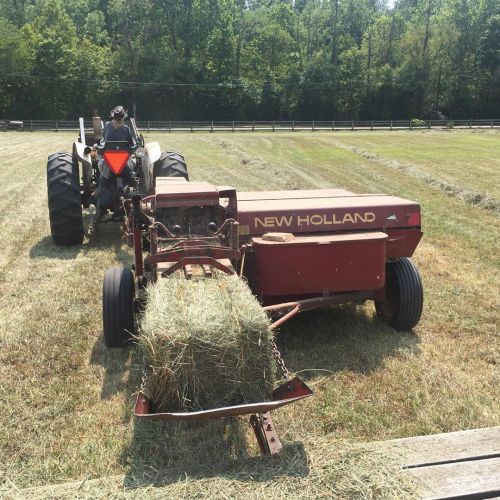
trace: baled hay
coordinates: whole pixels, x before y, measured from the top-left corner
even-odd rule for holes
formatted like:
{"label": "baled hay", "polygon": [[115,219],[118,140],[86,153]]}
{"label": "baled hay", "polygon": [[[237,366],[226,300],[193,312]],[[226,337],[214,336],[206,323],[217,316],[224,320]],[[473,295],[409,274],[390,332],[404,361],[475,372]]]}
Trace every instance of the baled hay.
{"label": "baled hay", "polygon": [[141,324],[141,333],[138,340],[149,369],[145,393],[155,403],[156,411],[179,411],[208,409],[226,405],[257,402],[269,399],[274,383],[274,364],[270,342],[272,334],[269,320],[245,283],[236,277],[216,275],[210,278],[193,277],[191,281],[179,276],[159,279],[157,283],[149,287],[146,307]]}

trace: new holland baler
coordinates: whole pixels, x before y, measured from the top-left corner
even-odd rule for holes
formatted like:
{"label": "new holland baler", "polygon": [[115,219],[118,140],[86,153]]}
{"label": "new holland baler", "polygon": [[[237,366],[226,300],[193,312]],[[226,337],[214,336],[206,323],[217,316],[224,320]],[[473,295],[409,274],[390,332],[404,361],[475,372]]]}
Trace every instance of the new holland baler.
{"label": "new holland baler", "polygon": [[[374,300],[378,315],[393,327],[401,330],[412,329],[418,322],[422,313],[423,289],[419,273],[410,258],[421,238],[420,208],[417,203],[393,196],[372,194],[358,195],[341,189],[328,189],[289,191],[236,192],[233,187],[218,187],[206,182],[189,182],[181,177],[158,177],[155,181],[155,193],[148,196],[134,195],[124,202],[126,216],[125,229],[127,239],[134,249],[133,272],[118,268],[110,270],[105,276],[103,297],[104,333],[108,346],[120,346],[128,342],[135,327],[134,310],[139,310],[135,292],[181,271],[189,280],[195,268],[209,279],[215,270],[245,278],[253,292],[274,320],[271,328],[275,329],[302,311],[344,303]],[[157,412],[153,403],[140,390],[134,415],[145,420],[186,420],[241,415],[248,415],[262,453],[277,453],[281,447],[270,411],[310,396],[313,392],[297,376],[291,379],[275,343],[272,350],[287,382],[274,389],[271,401],[190,412]]]}
{"label": "new holland baler", "polygon": [[[129,240],[135,242],[135,273],[137,279],[153,280],[194,264],[217,268],[246,277],[253,292],[267,309],[278,312],[290,309],[296,311],[346,302],[373,300],[380,316],[396,329],[405,330],[413,328],[420,319],[423,302],[423,287],[418,271],[410,259],[422,236],[419,204],[415,202],[384,194],[356,194],[342,189],[327,189],[284,191],[238,192],[230,187],[217,187],[205,182],[187,182],[184,178],[156,178],[155,194],[129,203],[127,228]],[[142,250],[143,240],[150,242],[149,253],[143,260]]]}

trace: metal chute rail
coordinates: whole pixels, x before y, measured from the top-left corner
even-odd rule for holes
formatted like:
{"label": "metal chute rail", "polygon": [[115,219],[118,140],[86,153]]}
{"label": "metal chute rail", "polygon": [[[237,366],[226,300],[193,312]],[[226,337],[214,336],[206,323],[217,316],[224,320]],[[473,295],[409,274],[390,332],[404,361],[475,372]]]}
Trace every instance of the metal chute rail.
{"label": "metal chute rail", "polygon": [[188,421],[241,416],[249,415],[249,421],[255,434],[260,449],[263,454],[273,454],[279,452],[281,446],[277,432],[272,420],[270,412],[286,405],[300,401],[313,395],[313,391],[298,377],[294,378],[282,384],[274,390],[271,401],[229,406],[200,411],[184,412],[155,412],[153,403],[141,392],[137,396],[134,415],[141,420],[164,421]]}

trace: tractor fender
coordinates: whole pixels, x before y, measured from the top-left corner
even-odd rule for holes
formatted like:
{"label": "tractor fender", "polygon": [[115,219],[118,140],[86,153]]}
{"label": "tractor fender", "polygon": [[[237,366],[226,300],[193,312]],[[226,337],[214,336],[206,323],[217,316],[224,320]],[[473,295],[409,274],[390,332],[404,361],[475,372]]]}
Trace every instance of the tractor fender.
{"label": "tractor fender", "polygon": [[82,165],[81,174],[81,178],[83,182],[83,188],[86,201],[89,199],[92,193],[92,164],[90,154],[85,154],[84,151],[86,146],[82,143],[78,142],[73,142],[73,158],[76,158]]}
{"label": "tractor fender", "polygon": [[89,154],[85,154],[84,151],[87,146],[82,143],[75,141],[73,144],[73,155],[75,155],[78,159],[78,160],[84,164],[88,164],[90,168],[91,166],[91,159]]}
{"label": "tractor fender", "polygon": [[158,142],[150,142],[152,143],[147,143],[145,146],[146,151],[150,164],[152,165],[160,158],[161,154],[161,150],[160,146]]}
{"label": "tractor fender", "polygon": [[143,176],[141,190],[144,193],[152,193],[154,188],[153,171],[154,165],[156,161],[160,158],[161,154],[161,150],[160,146],[158,142],[152,142],[145,145],[145,149],[146,153],[142,161]]}

